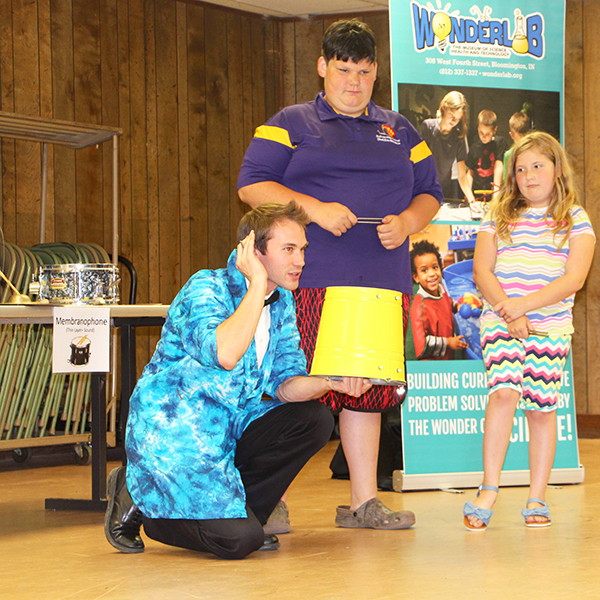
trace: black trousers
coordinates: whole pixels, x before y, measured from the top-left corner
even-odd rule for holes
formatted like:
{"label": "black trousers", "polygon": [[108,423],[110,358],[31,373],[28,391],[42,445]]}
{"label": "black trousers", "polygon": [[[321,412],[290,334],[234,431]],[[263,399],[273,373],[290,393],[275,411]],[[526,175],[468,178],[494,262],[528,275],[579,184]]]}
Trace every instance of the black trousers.
{"label": "black trousers", "polygon": [[285,491],[308,460],[325,445],[330,438],[334,422],[330,410],[318,401],[314,400],[309,402],[289,403],[276,407],[249,425],[238,442],[234,463],[240,472],[246,493],[247,517],[236,519],[189,520],[183,519],[152,519],[144,517],[144,531],[150,538],[168,545],[194,550],[211,552],[222,558],[240,559],[261,547],[264,541],[263,526]]}

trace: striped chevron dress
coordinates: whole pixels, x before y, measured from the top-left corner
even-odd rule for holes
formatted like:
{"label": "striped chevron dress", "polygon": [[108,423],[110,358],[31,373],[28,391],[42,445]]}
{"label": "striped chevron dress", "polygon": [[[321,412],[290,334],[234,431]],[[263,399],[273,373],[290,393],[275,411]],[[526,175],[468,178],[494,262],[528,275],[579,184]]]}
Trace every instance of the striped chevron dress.
{"label": "striped chevron dress", "polygon": [[[570,347],[570,337],[573,332],[572,317],[574,295],[556,303],[526,314],[534,329],[549,333],[548,338],[532,335],[525,340],[514,339],[509,335],[504,321],[494,312],[489,304],[485,301],[481,318],[481,337],[483,354],[491,392],[503,387],[509,387],[521,393],[521,408],[532,410],[554,410],[556,406],[562,373]],[[556,240],[552,231],[553,225],[548,216],[545,208],[531,208],[521,215],[511,232],[511,242],[497,241],[498,252],[494,273],[509,298],[522,297],[537,291],[564,274],[571,238],[585,234],[595,236],[588,216],[583,208],[576,206],[572,210],[574,225],[566,243],[558,250],[560,235]],[[488,217],[481,223],[480,232],[495,233],[494,223]]]}

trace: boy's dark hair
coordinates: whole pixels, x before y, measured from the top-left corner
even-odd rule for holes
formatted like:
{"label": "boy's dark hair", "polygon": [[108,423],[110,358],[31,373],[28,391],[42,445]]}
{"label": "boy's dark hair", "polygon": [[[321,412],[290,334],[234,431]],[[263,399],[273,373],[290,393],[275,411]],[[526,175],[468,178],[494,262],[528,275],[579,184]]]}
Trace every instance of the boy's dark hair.
{"label": "boy's dark hair", "polygon": [[410,252],[411,270],[412,275],[416,275],[415,258],[427,254],[434,254],[437,258],[440,269],[443,269],[443,265],[438,246],[427,240],[422,240],[413,244],[412,248]]}
{"label": "boy's dark hair", "polygon": [[340,60],[345,62],[350,60],[356,64],[365,58],[370,63],[375,63],[377,58],[375,38],[373,32],[368,25],[356,19],[336,21],[328,28],[324,35],[322,43],[322,55],[325,59],[327,63],[333,59]]}
{"label": "boy's dark hair", "polygon": [[292,200],[287,204],[282,204],[271,202],[262,204],[245,214],[242,218],[238,227],[237,236],[237,242],[241,242],[253,229],[255,233],[255,247],[264,255],[266,252],[267,243],[271,239],[273,226],[278,223],[286,221],[294,222],[305,228],[311,222],[303,208],[298,205]]}

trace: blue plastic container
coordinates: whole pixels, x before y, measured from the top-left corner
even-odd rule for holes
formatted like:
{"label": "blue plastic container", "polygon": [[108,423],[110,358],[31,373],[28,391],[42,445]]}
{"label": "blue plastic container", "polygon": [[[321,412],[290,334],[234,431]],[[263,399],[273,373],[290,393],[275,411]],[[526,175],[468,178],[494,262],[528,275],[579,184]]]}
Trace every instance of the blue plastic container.
{"label": "blue plastic container", "polygon": [[[469,259],[448,266],[444,269],[443,273],[446,289],[451,298],[456,301],[466,293],[470,293],[480,295],[473,280],[473,260]],[[475,360],[482,359],[482,353],[480,339],[480,320],[478,316],[471,316],[465,319],[457,312],[454,317],[457,328],[459,334],[464,336],[469,346],[465,351],[468,358]]]}

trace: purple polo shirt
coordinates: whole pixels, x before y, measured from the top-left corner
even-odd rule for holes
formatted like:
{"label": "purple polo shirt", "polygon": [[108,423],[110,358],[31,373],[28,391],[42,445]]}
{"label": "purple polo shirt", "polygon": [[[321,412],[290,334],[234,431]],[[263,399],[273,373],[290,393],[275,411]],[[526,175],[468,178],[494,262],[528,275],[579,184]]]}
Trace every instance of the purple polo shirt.
{"label": "purple polo shirt", "polygon": [[[314,101],[285,108],[259,127],[245,155],[238,182],[238,188],[263,181],[274,181],[298,192],[312,196],[323,202],[338,202],[344,204],[358,217],[382,217],[403,212],[416,195],[424,193],[434,196],[440,203],[443,199],[433,156],[414,127],[400,114],[377,106],[371,101],[362,116],[354,118],[339,114],[325,101],[322,91]],[[408,240],[400,247],[390,251],[381,246],[375,224],[357,224],[339,238],[312,222],[307,229],[308,246],[305,257],[306,263],[300,282],[302,288],[320,288],[334,285],[376,287],[411,293],[412,289]]]}

